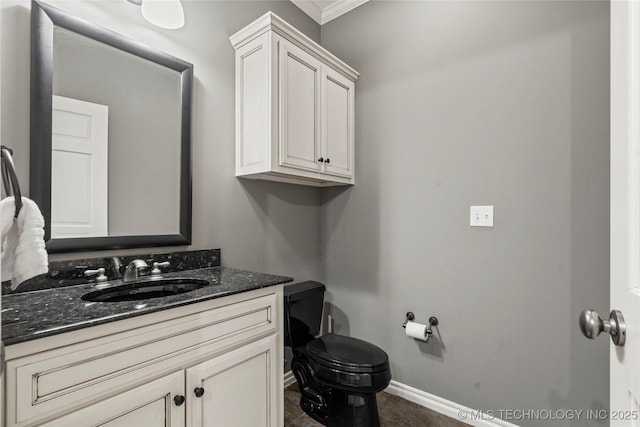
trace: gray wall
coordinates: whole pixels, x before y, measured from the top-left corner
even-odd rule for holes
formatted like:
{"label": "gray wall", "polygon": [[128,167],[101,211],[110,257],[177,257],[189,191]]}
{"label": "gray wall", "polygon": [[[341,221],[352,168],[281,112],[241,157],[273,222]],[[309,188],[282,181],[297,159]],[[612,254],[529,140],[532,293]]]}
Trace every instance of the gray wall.
{"label": "gray wall", "polygon": [[[608,409],[608,339],[590,341],[580,336],[577,325],[578,312],[587,307],[608,310],[609,250],[609,6],[608,2],[373,2],[322,26],[322,45],[362,73],[356,87],[356,186],[323,192],[322,221],[322,251],[324,274],[337,331],[370,340],[389,352],[394,380],[476,409]],[[424,345],[404,337],[401,322],[409,309],[424,323],[431,314],[441,320],[434,340]],[[469,205],[495,204],[495,228],[469,228]],[[517,425],[549,424],[513,420]],[[584,417],[574,425],[591,425]]]}
{"label": "gray wall", "polygon": [[[182,249],[222,248],[223,265],[294,276],[304,279],[318,277],[320,273],[319,207],[320,194],[318,189],[274,183],[240,180],[234,177],[234,51],[228,39],[230,35],[270,9],[317,41],[320,36],[319,26],[288,1],[183,1],[186,23],[181,30],[163,30],[146,22],[138,7],[126,1],[89,2],[56,0],[50,4],[192,63],[195,67],[193,135],[193,243],[191,247],[163,248],[167,251]],[[28,189],[29,125],[29,2],[24,0],[2,0],[2,32],[0,36],[2,90],[2,143],[14,147],[19,176],[23,188]],[[68,259],[86,254],[51,255],[51,259]],[[140,248],[117,253],[140,253]],[[91,253],[100,255],[106,252]]]}

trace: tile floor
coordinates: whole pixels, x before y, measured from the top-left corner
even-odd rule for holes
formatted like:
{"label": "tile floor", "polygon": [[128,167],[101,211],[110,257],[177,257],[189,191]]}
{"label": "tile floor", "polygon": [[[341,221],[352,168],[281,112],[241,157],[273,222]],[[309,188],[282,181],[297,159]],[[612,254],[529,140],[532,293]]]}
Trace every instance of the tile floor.
{"label": "tile floor", "polygon": [[[459,421],[448,417],[396,396],[383,392],[378,394],[377,399],[381,427],[462,427],[469,425]],[[285,389],[284,398],[285,403],[284,414],[284,423],[285,427],[323,427],[318,423],[303,412],[299,405],[300,396],[296,383]]]}

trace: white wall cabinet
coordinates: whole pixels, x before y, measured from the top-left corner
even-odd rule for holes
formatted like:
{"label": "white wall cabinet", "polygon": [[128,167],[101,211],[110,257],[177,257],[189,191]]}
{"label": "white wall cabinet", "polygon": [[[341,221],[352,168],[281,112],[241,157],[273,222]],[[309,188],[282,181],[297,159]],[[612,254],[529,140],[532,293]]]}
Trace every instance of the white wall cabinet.
{"label": "white wall cabinet", "polygon": [[202,427],[283,426],[283,386],[282,285],[266,288],[84,329],[7,347],[6,377],[7,399],[6,423],[7,427],[22,426],[143,426]]}
{"label": "white wall cabinet", "polygon": [[257,179],[263,179],[315,186],[349,185],[354,183],[354,129],[355,85],[358,73],[270,11],[229,38],[236,50],[236,176]]}

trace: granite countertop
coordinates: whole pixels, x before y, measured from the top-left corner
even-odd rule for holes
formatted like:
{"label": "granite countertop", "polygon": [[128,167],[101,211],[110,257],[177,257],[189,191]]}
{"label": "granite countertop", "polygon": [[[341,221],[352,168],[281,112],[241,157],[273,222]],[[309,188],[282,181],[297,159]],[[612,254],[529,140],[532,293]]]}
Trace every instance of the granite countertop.
{"label": "granite countertop", "polygon": [[[214,267],[163,274],[162,278],[178,277],[209,280],[211,285],[185,293],[164,297],[134,301],[112,302],[89,302],[81,299],[82,295],[95,290],[94,283],[6,295],[2,299],[2,340],[6,346],[71,331],[176,307],[293,281],[292,278],[253,272],[223,267]],[[106,283],[116,283],[120,281],[114,281]]]}

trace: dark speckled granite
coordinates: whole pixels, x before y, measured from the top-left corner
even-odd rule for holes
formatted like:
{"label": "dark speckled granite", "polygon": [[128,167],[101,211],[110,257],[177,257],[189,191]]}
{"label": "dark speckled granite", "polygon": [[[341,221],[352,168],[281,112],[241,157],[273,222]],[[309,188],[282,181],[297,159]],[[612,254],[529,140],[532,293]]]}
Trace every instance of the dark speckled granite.
{"label": "dark speckled granite", "polygon": [[54,261],[50,263],[48,273],[23,282],[15,291],[11,291],[9,281],[2,283],[2,295],[84,284],[93,279],[87,279],[84,275],[84,271],[100,268],[105,268],[105,273],[111,280],[120,279],[121,275],[118,267],[126,265],[135,259],[143,259],[151,266],[153,262],[162,262],[169,261],[171,266],[161,269],[166,273],[220,266],[220,248],[203,250],[156,254],[146,254],[136,255],[78,259],[63,261]]}
{"label": "dark speckled granite", "polygon": [[[93,284],[80,285],[54,288],[37,291],[12,294],[3,296],[2,303],[2,339],[5,345],[9,345],[119,320],[167,309],[266,287],[291,281],[291,278],[221,267],[215,267],[162,274],[162,278],[179,277],[209,280],[211,285],[189,292],[172,296],[136,301],[95,303],[83,301],[81,296],[95,289]],[[111,282],[119,284],[119,280]]]}

